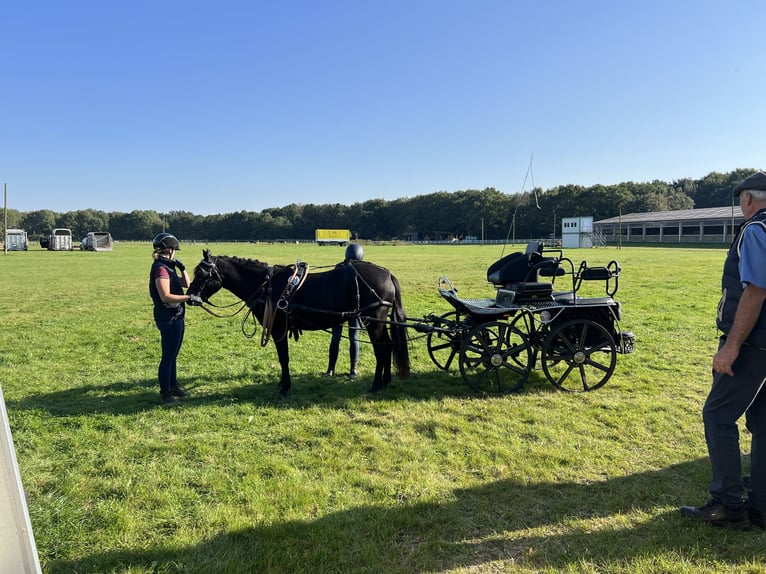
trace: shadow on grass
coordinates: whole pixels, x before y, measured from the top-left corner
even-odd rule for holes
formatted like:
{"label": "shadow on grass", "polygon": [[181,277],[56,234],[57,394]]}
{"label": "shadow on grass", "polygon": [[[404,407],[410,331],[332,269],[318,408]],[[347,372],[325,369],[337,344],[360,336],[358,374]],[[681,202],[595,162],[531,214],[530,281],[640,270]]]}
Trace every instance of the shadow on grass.
{"label": "shadow on grass", "polygon": [[[213,404],[247,403],[278,408],[303,408],[310,406],[344,409],[361,399],[399,401],[437,401],[445,398],[482,399],[469,388],[458,374],[436,371],[413,375],[407,380],[394,379],[389,386],[376,393],[369,392],[373,376],[362,376],[355,380],[342,376],[326,378],[319,375],[303,376],[294,379],[292,390],[285,398],[278,394],[277,376],[266,382],[254,382],[251,373],[224,377],[209,375],[188,378],[181,383],[190,393],[190,398],[183,400],[183,408],[188,409]],[[160,408],[159,393],[156,380],[139,380],[128,382],[117,382],[100,385],[93,384],[40,394],[6,402],[10,409],[41,410],[60,417],[94,414],[128,415],[153,409]],[[518,393],[558,392],[534,374]]]}
{"label": "shadow on grass", "polygon": [[689,491],[703,495],[699,486],[710,471],[705,458],[653,471],[586,484],[573,482],[526,484],[508,479],[473,488],[458,490],[445,502],[411,503],[398,497],[389,506],[350,508],[308,521],[300,520],[254,526],[243,530],[221,533],[199,544],[181,548],[140,548],[98,552],[78,561],[57,560],[46,563],[48,572],[120,571],[249,572],[435,572],[459,567],[500,570],[494,561],[503,561],[503,568],[558,569],[593,563],[601,570],[625,569],[632,572],[631,561],[661,560],[654,567],[674,569],[674,564],[701,565],[741,564],[762,559],[764,531],[730,532],[694,523],[680,516],[675,507],[688,501]]}

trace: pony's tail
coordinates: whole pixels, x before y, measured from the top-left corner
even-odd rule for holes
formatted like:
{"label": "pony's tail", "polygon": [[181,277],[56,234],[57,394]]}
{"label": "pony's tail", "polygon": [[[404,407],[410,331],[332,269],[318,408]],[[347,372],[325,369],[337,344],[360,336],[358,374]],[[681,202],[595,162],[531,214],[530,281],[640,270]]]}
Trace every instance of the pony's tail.
{"label": "pony's tail", "polygon": [[407,334],[406,314],[402,304],[400,285],[396,277],[391,274],[391,278],[395,288],[394,304],[391,312],[392,318],[390,325],[390,333],[392,341],[393,358],[396,374],[399,379],[404,379],[410,376],[410,369],[409,350]]}

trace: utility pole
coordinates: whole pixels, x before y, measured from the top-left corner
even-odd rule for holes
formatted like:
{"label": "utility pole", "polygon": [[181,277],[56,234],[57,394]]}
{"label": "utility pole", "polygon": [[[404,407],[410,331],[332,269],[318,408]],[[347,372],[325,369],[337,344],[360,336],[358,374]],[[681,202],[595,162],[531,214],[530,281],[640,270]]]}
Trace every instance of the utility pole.
{"label": "utility pole", "polygon": [[622,231],[621,210],[622,206],[620,203],[619,209],[618,230],[619,235],[618,236],[618,244],[617,248],[621,250],[622,244]]}
{"label": "utility pole", "polygon": [[3,237],[4,255],[7,255],[8,248],[7,247],[7,181],[4,185],[4,197],[3,212],[4,216],[3,218],[4,222],[3,227]]}
{"label": "utility pole", "polygon": [[556,211],[554,207],[553,212],[553,232],[552,234],[553,238],[553,242],[552,246],[555,247],[556,245]]}

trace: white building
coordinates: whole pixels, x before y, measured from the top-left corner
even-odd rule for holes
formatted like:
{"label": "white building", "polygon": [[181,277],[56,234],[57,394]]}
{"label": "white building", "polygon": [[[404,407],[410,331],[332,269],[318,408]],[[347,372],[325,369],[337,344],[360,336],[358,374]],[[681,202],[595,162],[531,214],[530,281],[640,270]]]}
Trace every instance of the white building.
{"label": "white building", "polygon": [[562,248],[588,248],[593,246],[598,243],[595,239],[593,233],[594,233],[593,216],[585,217],[568,217],[562,218]]}

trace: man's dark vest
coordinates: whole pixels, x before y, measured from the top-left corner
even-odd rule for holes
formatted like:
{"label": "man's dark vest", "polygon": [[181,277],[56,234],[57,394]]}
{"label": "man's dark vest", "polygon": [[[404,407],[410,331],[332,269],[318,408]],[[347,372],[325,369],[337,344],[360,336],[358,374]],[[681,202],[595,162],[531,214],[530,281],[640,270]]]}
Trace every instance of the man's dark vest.
{"label": "man's dark vest", "polygon": [[[766,231],[766,210],[761,210],[744,223],[735,237],[731,245],[723,268],[722,283],[722,296],[718,307],[717,328],[727,335],[733,324],[737,306],[744,290],[739,273],[740,250],[743,231],[750,225],[762,225]],[[747,343],[761,347],[766,347],[766,306],[762,309],[754,328],[746,339]],[[763,258],[766,262],[766,253]]]}

